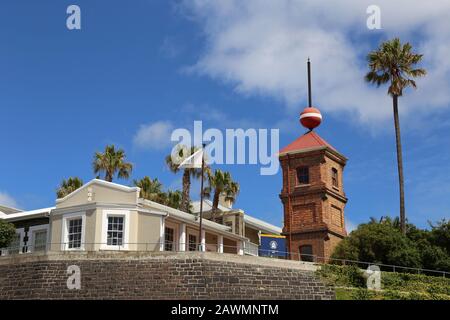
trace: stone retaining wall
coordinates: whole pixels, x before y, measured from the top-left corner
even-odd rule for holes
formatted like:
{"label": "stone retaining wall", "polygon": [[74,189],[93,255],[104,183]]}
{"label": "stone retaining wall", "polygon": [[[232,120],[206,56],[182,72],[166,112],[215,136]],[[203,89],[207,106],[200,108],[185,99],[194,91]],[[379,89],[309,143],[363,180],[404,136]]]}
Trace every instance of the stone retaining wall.
{"label": "stone retaining wall", "polygon": [[[240,299],[334,299],[335,294],[333,289],[323,284],[314,274],[312,265],[303,265],[297,262],[275,260],[267,258],[243,257],[233,255],[209,253],[125,253],[71,253],[40,255],[26,255],[0,258],[0,299]],[[68,289],[67,282],[70,275],[66,272],[70,265],[79,266],[81,275],[81,289]]]}

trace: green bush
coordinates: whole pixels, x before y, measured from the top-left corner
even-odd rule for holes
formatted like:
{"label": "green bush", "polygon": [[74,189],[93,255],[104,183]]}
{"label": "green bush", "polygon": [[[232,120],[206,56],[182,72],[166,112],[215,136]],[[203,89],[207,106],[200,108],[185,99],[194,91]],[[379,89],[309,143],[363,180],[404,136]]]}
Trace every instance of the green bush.
{"label": "green bush", "polygon": [[381,279],[382,291],[372,291],[365,289],[365,279],[363,271],[354,266],[324,265],[316,272],[326,283],[338,287],[336,291],[338,299],[346,300],[351,299],[355,299],[359,300],[370,299],[399,300],[450,300],[450,278],[437,277],[420,274],[385,272],[381,272]]}
{"label": "green bush", "polygon": [[374,297],[374,293],[373,293],[366,289],[360,288],[358,288],[352,292],[351,296],[353,300],[370,300]]}
{"label": "green bush", "polygon": [[366,282],[362,271],[356,266],[346,266],[328,265],[324,265],[316,272],[328,283],[333,284],[337,286],[362,287],[366,287]]}
{"label": "green bush", "polygon": [[[357,229],[351,232],[349,236],[339,243],[332,254],[331,258],[345,260],[353,260],[377,264],[383,264],[425,269],[445,271],[450,271],[450,221],[445,220],[439,221],[436,225],[430,224],[432,230],[422,230],[409,223],[407,225],[407,232],[405,236],[400,232],[398,219],[392,219],[388,217],[384,217],[379,222],[372,218],[369,223],[359,225]],[[336,264],[340,264],[339,260],[334,260]],[[410,272],[405,269],[404,272]]]}
{"label": "green bush", "polygon": [[381,280],[383,288],[394,290],[398,290],[412,292],[424,292],[438,294],[450,295],[450,279],[448,278],[430,276],[418,274],[395,273],[389,272],[382,272]]}
{"label": "green bush", "polygon": [[0,248],[4,248],[9,246],[13,239],[16,233],[16,230],[13,224],[0,220]]}
{"label": "green bush", "polygon": [[421,267],[421,258],[419,252],[412,241],[405,236],[398,230],[391,225],[386,223],[369,223],[359,225],[358,229],[354,230],[350,235],[339,243],[332,255],[332,258],[337,259],[355,260],[373,263],[379,263],[412,267]]}

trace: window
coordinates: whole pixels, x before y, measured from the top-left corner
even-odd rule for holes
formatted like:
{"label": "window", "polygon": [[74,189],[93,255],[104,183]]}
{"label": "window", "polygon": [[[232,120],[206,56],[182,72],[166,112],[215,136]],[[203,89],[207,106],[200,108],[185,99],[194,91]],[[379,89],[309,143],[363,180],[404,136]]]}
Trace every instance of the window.
{"label": "window", "polygon": [[302,245],[304,246],[300,246],[300,255],[301,261],[313,262],[314,261],[313,250],[311,245]]}
{"label": "window", "polygon": [[297,173],[297,176],[298,184],[301,185],[309,184],[309,168],[307,167],[300,167],[296,169]]}
{"label": "window", "polygon": [[85,234],[86,216],[86,212],[75,212],[73,213],[68,213],[63,215],[62,222],[62,239],[61,250],[85,250]]}
{"label": "window", "polygon": [[102,230],[100,250],[129,250],[130,240],[130,211],[126,210],[104,209],[102,213]]}
{"label": "window", "polygon": [[107,240],[107,245],[112,246],[119,246],[123,245],[124,225],[124,217],[118,216],[109,216],[108,219]]}
{"label": "window", "polygon": [[44,251],[46,250],[47,240],[47,230],[43,229],[45,230],[38,230],[33,232],[33,246],[32,250],[35,251]]}
{"label": "window", "polygon": [[28,252],[42,251],[46,251],[47,247],[48,237],[48,231],[49,225],[34,225],[29,228],[28,233]]}
{"label": "window", "polygon": [[197,237],[195,235],[189,234],[188,237],[188,251],[196,251],[197,249]]}
{"label": "window", "polygon": [[68,248],[71,249],[80,249],[81,247],[82,231],[82,218],[76,218],[74,219],[68,220],[68,228],[67,233],[68,237]]}
{"label": "window", "polygon": [[165,227],[165,243],[164,250],[167,251],[174,251],[174,230],[173,228]]}
{"label": "window", "polygon": [[16,235],[13,239],[8,248],[8,253],[11,254],[17,254],[21,253],[21,233],[16,233]]}
{"label": "window", "polygon": [[332,186],[337,188],[339,187],[338,182],[338,172],[336,168],[332,168]]}

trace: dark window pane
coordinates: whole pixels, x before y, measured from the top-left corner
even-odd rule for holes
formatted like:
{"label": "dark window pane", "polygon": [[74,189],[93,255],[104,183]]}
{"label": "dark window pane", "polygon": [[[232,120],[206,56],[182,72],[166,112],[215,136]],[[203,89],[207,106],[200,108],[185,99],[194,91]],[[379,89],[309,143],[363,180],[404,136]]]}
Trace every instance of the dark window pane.
{"label": "dark window pane", "polygon": [[174,247],[173,245],[174,237],[174,229],[166,227],[165,230],[165,251],[173,251]]}
{"label": "dark window pane", "polygon": [[338,173],[337,169],[333,168],[332,171],[332,184],[334,187],[338,187]]}
{"label": "dark window pane", "polygon": [[196,251],[197,249],[197,237],[194,235],[189,234],[188,240],[189,244],[188,250],[191,251]]}
{"label": "dark window pane", "polygon": [[311,245],[302,245],[304,246],[300,246],[300,256],[302,261],[306,261],[313,262],[314,260],[313,254],[313,250]]}
{"label": "dark window pane", "polygon": [[307,167],[300,167],[298,168],[297,169],[297,176],[298,184],[309,184],[309,168]]}

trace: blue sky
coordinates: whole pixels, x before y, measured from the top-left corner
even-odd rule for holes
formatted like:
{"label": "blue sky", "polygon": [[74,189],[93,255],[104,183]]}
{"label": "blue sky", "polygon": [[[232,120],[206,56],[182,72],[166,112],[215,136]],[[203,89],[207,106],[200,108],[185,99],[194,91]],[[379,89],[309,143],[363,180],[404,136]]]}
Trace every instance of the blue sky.
{"label": "blue sky", "polygon": [[[425,228],[427,221],[450,217],[450,99],[449,94],[450,64],[448,60],[450,33],[447,19],[450,8],[446,1],[437,1],[433,9],[421,4],[413,7],[403,0],[396,4],[380,1],[383,30],[367,30],[366,1],[346,0],[338,8],[325,1],[247,1],[143,1],[6,1],[0,3],[0,202],[28,209],[54,205],[56,189],[62,178],[78,175],[86,181],[94,177],[91,167],[93,154],[111,143],[124,148],[130,161],[134,163],[133,178],[158,177],[166,187],[178,188],[182,179],[165,169],[164,158],[172,149],[167,135],[175,128],[191,128],[194,120],[203,120],[204,128],[280,128],[280,147],[288,144],[305,131],[298,125],[298,114],[306,104],[306,56],[313,60],[313,100],[325,118],[317,132],[350,159],[344,175],[345,190],[349,199],[346,215],[348,226],[367,221],[370,216],[396,215],[398,211],[398,191],[394,134],[390,100],[385,94],[386,88],[371,88],[363,82],[366,53],[383,40],[397,35],[425,54],[423,66],[429,70],[429,75],[418,82],[419,90],[410,91],[400,100],[402,133],[405,165],[407,213],[409,220]],[[228,165],[220,168],[229,170],[242,187],[236,206],[251,214],[281,226],[282,208],[278,195],[281,189],[281,174],[261,177],[258,165]],[[81,7],[82,30],[70,31],[66,28],[66,9],[72,3]],[[137,140],[140,131],[148,134]],[[396,13],[400,7],[403,13],[399,18]],[[126,185],[132,181],[116,181]]]}

